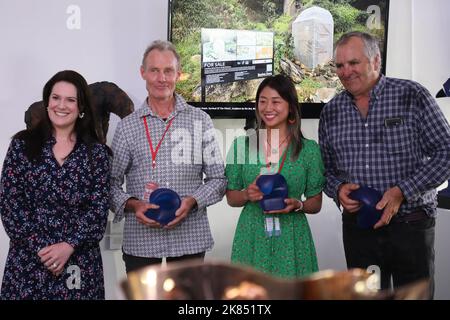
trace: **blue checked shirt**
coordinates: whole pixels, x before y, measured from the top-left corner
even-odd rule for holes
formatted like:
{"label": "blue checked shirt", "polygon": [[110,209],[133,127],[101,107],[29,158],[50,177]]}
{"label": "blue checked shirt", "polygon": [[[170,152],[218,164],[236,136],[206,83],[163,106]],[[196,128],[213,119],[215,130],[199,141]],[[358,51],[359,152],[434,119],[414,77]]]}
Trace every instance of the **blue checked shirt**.
{"label": "blue checked shirt", "polygon": [[419,84],[413,81],[384,77],[382,74],[377,84],[371,91],[368,116],[364,119],[354,104],[351,94],[345,91],[337,96],[324,107],[319,124],[319,141],[326,170],[326,181],[325,193],[339,204],[337,197],[338,187],[343,183],[350,182],[374,187],[383,193],[389,188],[397,186],[402,190],[406,200],[399,209],[399,217],[423,208],[429,216],[435,216],[437,203],[435,188],[446,181],[450,176],[450,126],[436,102],[427,90]]}
{"label": "blue checked shirt", "polygon": [[[206,207],[220,201],[225,193],[226,183],[223,160],[215,137],[213,124],[209,116],[204,112],[187,104],[180,96],[176,95],[175,110],[166,121],[155,115],[145,101],[142,107],[123,119],[117,126],[112,144],[113,158],[111,184],[110,208],[115,214],[115,223],[125,218],[123,246],[124,252],[131,255],[145,257],[172,257],[203,252],[211,249],[214,245],[207,216]],[[170,188],[178,193],[180,197],[193,196],[197,202],[197,209],[190,212],[184,220],[173,229],[160,229],[147,227],[137,221],[134,212],[125,212],[124,208],[127,200],[132,197],[143,199],[145,184],[150,181],[157,182],[160,187]],[[151,153],[143,120],[146,116],[154,150],[163,134],[169,121],[174,118],[157,154],[155,170],[152,166]],[[126,190],[121,187],[125,181]]]}

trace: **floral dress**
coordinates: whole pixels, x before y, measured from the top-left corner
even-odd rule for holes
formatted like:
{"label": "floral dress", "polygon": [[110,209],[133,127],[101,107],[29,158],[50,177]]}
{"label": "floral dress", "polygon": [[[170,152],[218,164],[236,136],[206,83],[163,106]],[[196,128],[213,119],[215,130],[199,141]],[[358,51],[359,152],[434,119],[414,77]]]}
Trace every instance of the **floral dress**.
{"label": "floral dress", "polygon": [[[258,270],[276,276],[286,278],[295,278],[307,275],[318,270],[316,252],[312,236],[306,216],[303,212],[293,212],[286,214],[273,215],[279,218],[281,228],[281,235],[268,237],[265,232],[265,216],[258,202],[247,202],[240,215],[237,226],[233,243],[231,261],[235,263],[253,267]],[[281,173],[287,181],[288,186],[289,198],[311,197],[321,193],[325,181],[323,164],[318,144],[312,140],[302,139],[303,146],[297,161],[290,160],[291,147],[288,148],[286,158]],[[239,136],[234,142],[232,147],[234,151],[228,153],[227,158],[226,175],[228,179],[228,190],[242,190],[252,183],[260,173],[264,173],[265,162],[264,157],[258,156],[256,151],[249,147],[248,139]]]}
{"label": "floral dress", "polygon": [[[106,145],[95,144],[89,153],[86,144],[77,142],[73,150],[61,167],[53,156],[52,148],[57,141],[52,137],[44,145],[40,161],[30,162],[24,154],[24,141],[14,139],[10,145],[2,169],[0,193],[0,213],[3,226],[10,239],[10,244],[1,287],[1,299],[104,299],[104,290],[103,269],[99,243],[104,234],[108,213],[109,175],[109,156]],[[41,263],[37,253],[41,248],[64,241],[73,246],[75,250],[67,262],[62,274],[55,276]]]}

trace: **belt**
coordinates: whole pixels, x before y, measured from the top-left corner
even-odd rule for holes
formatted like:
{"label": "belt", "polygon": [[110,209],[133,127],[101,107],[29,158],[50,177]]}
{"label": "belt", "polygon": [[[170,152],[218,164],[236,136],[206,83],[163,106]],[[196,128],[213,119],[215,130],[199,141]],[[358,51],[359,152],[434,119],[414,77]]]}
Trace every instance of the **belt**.
{"label": "belt", "polygon": [[396,223],[405,223],[418,221],[423,220],[430,218],[423,209],[409,213],[403,214],[398,214],[393,217],[391,221],[391,222]]}
{"label": "belt", "polygon": [[[426,213],[424,210],[419,210],[409,213],[401,214],[401,213],[396,215],[392,218],[391,223],[405,223],[419,221],[424,220],[430,218]],[[356,222],[357,214],[350,213],[345,210],[343,212],[343,219],[346,219],[355,220]]]}

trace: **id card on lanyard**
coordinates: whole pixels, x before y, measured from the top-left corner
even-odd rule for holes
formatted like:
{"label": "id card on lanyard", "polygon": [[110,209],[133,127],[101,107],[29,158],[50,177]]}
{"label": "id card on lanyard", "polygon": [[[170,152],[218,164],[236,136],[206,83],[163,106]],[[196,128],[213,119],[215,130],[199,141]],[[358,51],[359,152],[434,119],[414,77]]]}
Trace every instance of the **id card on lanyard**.
{"label": "id card on lanyard", "polygon": [[265,220],[265,233],[267,237],[269,237],[276,236],[277,237],[281,235],[281,229],[280,222],[278,217],[266,217]]}
{"label": "id card on lanyard", "polygon": [[[273,216],[267,216],[265,219],[265,233],[267,237],[277,236],[275,237],[277,237],[281,235],[281,227],[279,217]],[[288,148],[286,148],[283,153],[281,160],[282,160],[278,170],[278,173],[280,173],[284,165],[285,159],[286,161],[287,152]],[[268,160],[267,155],[266,158],[266,163],[265,170],[266,168],[268,174],[271,174],[271,164]]]}
{"label": "id card on lanyard", "polygon": [[155,149],[153,147],[152,139],[150,133],[150,129],[149,129],[146,117],[144,115],[143,119],[144,125],[149,146],[151,155],[151,163],[152,167],[151,180],[144,185],[144,189],[143,200],[148,201],[151,193],[159,187],[158,183],[154,181],[154,170],[156,169],[156,165],[157,155],[164,139],[166,134],[171,126],[174,119],[173,117],[166,126],[165,130]]}

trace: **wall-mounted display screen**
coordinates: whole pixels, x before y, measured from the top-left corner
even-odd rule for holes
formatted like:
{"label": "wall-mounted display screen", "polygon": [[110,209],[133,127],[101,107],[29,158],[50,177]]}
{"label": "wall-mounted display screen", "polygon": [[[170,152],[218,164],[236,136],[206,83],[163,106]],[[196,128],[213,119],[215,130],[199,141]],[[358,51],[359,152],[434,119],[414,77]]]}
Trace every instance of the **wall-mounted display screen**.
{"label": "wall-mounted display screen", "polygon": [[274,74],[283,73],[289,76],[295,83],[304,118],[318,118],[323,105],[344,89],[335,72],[333,61],[334,44],[343,33],[356,30],[368,32],[379,38],[384,72],[386,60],[387,27],[389,0],[169,0],[169,39],[176,45],[181,57],[182,74],[176,90],[190,103],[201,108],[214,117],[248,118],[254,116],[254,103],[257,87],[264,77]]}

